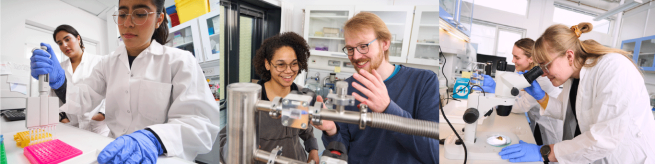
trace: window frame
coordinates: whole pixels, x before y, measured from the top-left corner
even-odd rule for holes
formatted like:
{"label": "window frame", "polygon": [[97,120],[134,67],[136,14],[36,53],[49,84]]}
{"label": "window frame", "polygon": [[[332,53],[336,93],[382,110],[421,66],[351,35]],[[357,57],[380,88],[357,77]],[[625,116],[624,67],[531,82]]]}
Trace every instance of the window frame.
{"label": "window frame", "polygon": [[[499,36],[500,30],[519,33],[521,34],[521,38],[525,38],[526,32],[526,30],[521,28],[513,27],[496,23],[474,19],[473,18],[472,24],[475,24],[487,26],[494,26],[495,28],[495,33],[492,54],[484,54],[487,55],[491,55],[498,56],[497,51],[498,53],[498,48]],[[479,44],[478,47],[480,47]],[[471,37],[473,36],[472,34]]]}

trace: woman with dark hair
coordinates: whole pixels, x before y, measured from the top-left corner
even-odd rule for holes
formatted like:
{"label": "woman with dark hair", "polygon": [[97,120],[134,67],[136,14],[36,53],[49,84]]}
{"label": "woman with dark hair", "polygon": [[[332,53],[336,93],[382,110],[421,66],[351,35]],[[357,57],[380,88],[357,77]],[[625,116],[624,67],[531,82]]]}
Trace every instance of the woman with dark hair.
{"label": "woman with dark hair", "polygon": [[101,60],[94,68],[90,77],[73,86],[64,85],[68,81],[56,58],[49,58],[55,54],[49,46],[43,43],[40,45],[48,47],[47,51],[35,50],[31,59],[33,75],[49,74],[49,83],[61,101],[68,101],[68,112],[75,115],[90,112],[105,99],[106,103],[106,122],[110,130],[109,137],[118,137],[103,149],[96,160],[100,163],[156,163],[159,155],[179,157],[192,162],[198,154],[209,153],[219,131],[219,108],[212,95],[199,64],[190,52],[167,46],[163,46],[167,40],[168,32],[165,15],[164,0],[119,0],[118,10],[112,15],[125,44],[116,49],[114,53]]}
{"label": "woman with dark hair", "polygon": [[[287,32],[266,39],[257,51],[253,61],[256,73],[262,78],[258,83],[262,87],[261,100],[265,100],[269,101],[277,97],[284,97],[293,92],[300,92],[301,86],[296,85],[293,81],[300,72],[309,70],[307,62],[310,55],[307,43],[302,37],[295,33],[291,32]],[[311,125],[305,130],[286,127],[281,124],[280,119],[272,118],[268,113],[259,111],[255,116],[256,124],[257,141],[259,149],[271,152],[276,146],[282,146],[282,156],[301,161],[309,161],[319,162],[318,149],[317,141],[313,134],[313,128]],[[221,147],[224,147],[228,141],[226,139],[226,127],[220,132]],[[304,142],[304,150],[299,139],[300,137]]]}
{"label": "woman with dark hair", "polygon": [[[65,70],[65,75],[67,79],[70,79],[70,83],[66,83],[69,85],[74,85],[82,81],[90,76],[93,68],[96,65],[100,62],[101,57],[89,53],[85,53],[82,38],[76,29],[69,25],[64,24],[57,27],[53,34],[53,38],[63,53],[69,58],[61,62],[61,68]],[[104,100],[97,106],[96,106],[92,112],[77,115],[67,114],[67,105],[62,106],[60,109],[60,122],[69,124],[107,137],[109,133],[109,129],[103,120],[105,119],[105,109]]]}

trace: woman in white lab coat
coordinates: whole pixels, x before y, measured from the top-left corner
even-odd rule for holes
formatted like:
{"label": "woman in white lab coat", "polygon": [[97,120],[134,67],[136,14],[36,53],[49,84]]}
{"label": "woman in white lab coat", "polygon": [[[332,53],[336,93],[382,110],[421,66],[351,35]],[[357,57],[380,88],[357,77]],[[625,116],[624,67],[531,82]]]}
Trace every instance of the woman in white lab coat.
{"label": "woman in white lab coat", "polygon": [[[66,79],[71,79],[67,85],[74,85],[89,77],[91,74],[93,67],[99,63],[101,59],[101,57],[88,53],[85,53],[83,42],[81,37],[77,30],[71,26],[63,24],[57,27],[53,34],[53,38],[61,50],[68,58],[60,63],[62,68],[65,70]],[[76,115],[66,114],[67,109],[67,105],[63,105],[60,109],[60,119],[62,123],[66,123],[104,136],[108,136],[109,132],[109,129],[103,120],[105,111],[104,100],[100,105],[96,106],[92,112],[81,114],[83,115]]]}
{"label": "woman in white lab coat", "polygon": [[[510,157],[510,161],[521,161],[525,162],[545,160],[562,163],[655,163],[655,120],[650,112],[649,99],[642,74],[626,52],[619,49],[608,48],[592,40],[582,41],[578,40],[581,34],[591,31],[593,27],[590,23],[581,23],[570,28],[560,24],[549,27],[535,43],[535,53],[534,60],[544,71],[544,76],[548,77],[554,86],[565,85],[562,93],[557,97],[552,97],[548,94],[538,101],[542,107],[540,114],[558,119],[570,118],[569,112],[578,123],[574,131],[575,138],[554,144],[539,146],[532,144],[522,143],[506,147],[499,154],[504,157]],[[525,89],[532,95],[543,93],[534,85]]]}
{"label": "woman in white lab coat", "polygon": [[[511,109],[513,113],[527,113],[530,120],[530,125],[538,145],[547,144],[553,144],[562,141],[562,134],[563,124],[562,120],[558,120],[550,117],[542,117],[539,113],[540,106],[536,99],[530,95],[525,91],[520,91],[519,95],[516,98],[516,102]],[[534,41],[529,38],[524,38],[515,42],[512,52],[513,56],[512,62],[515,64],[515,68],[517,72],[523,72],[528,71],[537,65],[532,59],[534,46]],[[544,77],[538,77],[536,80],[542,89],[549,95],[556,97],[560,94],[561,90],[560,88],[551,84],[548,78]]]}
{"label": "woman in white lab coat", "polygon": [[113,53],[96,65],[90,77],[70,88],[66,88],[66,80],[55,58],[48,58],[52,52],[34,51],[32,59],[32,74],[50,74],[50,85],[60,96],[63,91],[71,114],[89,113],[106,98],[106,122],[111,130],[109,136],[118,138],[105,147],[98,157],[98,163],[156,163],[159,155],[179,157],[192,162],[196,156],[210,151],[219,131],[219,109],[209,89],[199,64],[190,52],[171,47],[163,46],[169,33],[165,16],[164,0],[120,0],[117,12],[113,15],[124,43]]}

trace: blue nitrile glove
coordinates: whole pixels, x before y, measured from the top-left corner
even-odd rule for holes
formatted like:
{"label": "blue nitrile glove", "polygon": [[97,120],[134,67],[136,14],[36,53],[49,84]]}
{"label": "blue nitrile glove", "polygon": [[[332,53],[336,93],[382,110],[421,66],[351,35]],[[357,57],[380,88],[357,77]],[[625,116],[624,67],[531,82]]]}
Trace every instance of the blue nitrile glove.
{"label": "blue nitrile glove", "polygon": [[105,164],[134,163],[147,163],[152,164],[157,163],[158,156],[163,154],[163,150],[158,140],[153,133],[147,130],[140,130],[132,133],[128,135],[124,135],[119,137],[106,146],[102,151],[97,158],[98,163]]}
{"label": "blue nitrile glove", "polygon": [[49,84],[51,88],[56,89],[62,86],[65,81],[65,73],[60,64],[53,50],[50,45],[45,43],[42,43],[39,45],[47,47],[47,52],[40,49],[34,51],[32,57],[30,58],[31,70],[31,76],[38,80],[38,75],[49,74]]}
{"label": "blue nitrile glove", "polygon": [[[491,93],[495,93],[495,90],[496,84],[492,77],[488,75],[484,75],[483,86],[481,86],[484,91],[484,92]],[[471,88],[474,90],[478,90],[478,91],[482,90],[478,87],[476,86]]]}
{"label": "blue nitrile glove", "polygon": [[[534,162],[539,161],[539,162],[543,161],[540,151],[541,146],[534,144],[527,143],[520,140],[518,144],[511,145],[504,148],[502,150],[499,154],[500,155],[502,159],[509,159],[510,162]],[[549,145],[544,145],[547,146]]]}
{"label": "blue nitrile glove", "polygon": [[[545,95],[545,91],[542,90],[537,80],[534,80],[531,85],[530,87],[524,88],[524,89],[526,92],[537,100],[541,100]],[[527,69],[526,71],[518,72],[518,74],[523,74],[527,72]]]}

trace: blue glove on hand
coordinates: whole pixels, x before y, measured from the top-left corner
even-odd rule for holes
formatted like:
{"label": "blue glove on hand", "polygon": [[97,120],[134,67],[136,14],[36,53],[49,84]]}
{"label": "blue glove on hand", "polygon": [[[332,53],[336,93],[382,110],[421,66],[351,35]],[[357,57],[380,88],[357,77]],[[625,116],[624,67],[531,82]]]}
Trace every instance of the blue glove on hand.
{"label": "blue glove on hand", "polygon": [[48,74],[49,78],[49,84],[51,88],[56,89],[62,86],[65,81],[65,73],[60,64],[53,50],[50,45],[45,43],[42,43],[39,45],[47,47],[47,52],[40,49],[34,51],[32,57],[30,58],[31,68],[31,75],[37,80],[39,75]]}
{"label": "blue glove on hand", "polygon": [[[495,93],[495,90],[496,84],[492,77],[488,75],[484,75],[483,87],[482,85],[481,88],[485,91],[483,92],[491,93]],[[479,91],[481,90],[480,87],[474,86],[476,87],[472,87],[473,90],[477,90]]]}
{"label": "blue glove on hand", "polygon": [[102,164],[111,163],[109,164],[130,163],[147,163],[152,164],[157,163],[158,156],[163,154],[163,150],[160,143],[153,133],[147,130],[140,130],[132,133],[128,135],[124,135],[119,137],[114,141],[107,145],[99,155],[97,158],[97,161]]}
{"label": "blue glove on hand", "polygon": [[[534,80],[531,85],[530,87],[524,88],[524,89],[526,92],[537,100],[540,100],[545,97],[545,91],[542,90],[537,80]],[[517,73],[519,74],[523,74],[527,72],[527,69],[526,71],[520,72]]]}
{"label": "blue glove on hand", "polygon": [[534,144],[527,143],[520,140],[518,144],[511,145],[502,149],[502,151],[498,153],[500,155],[502,159],[509,159],[510,162],[530,162],[543,161],[540,151],[541,146]]}

